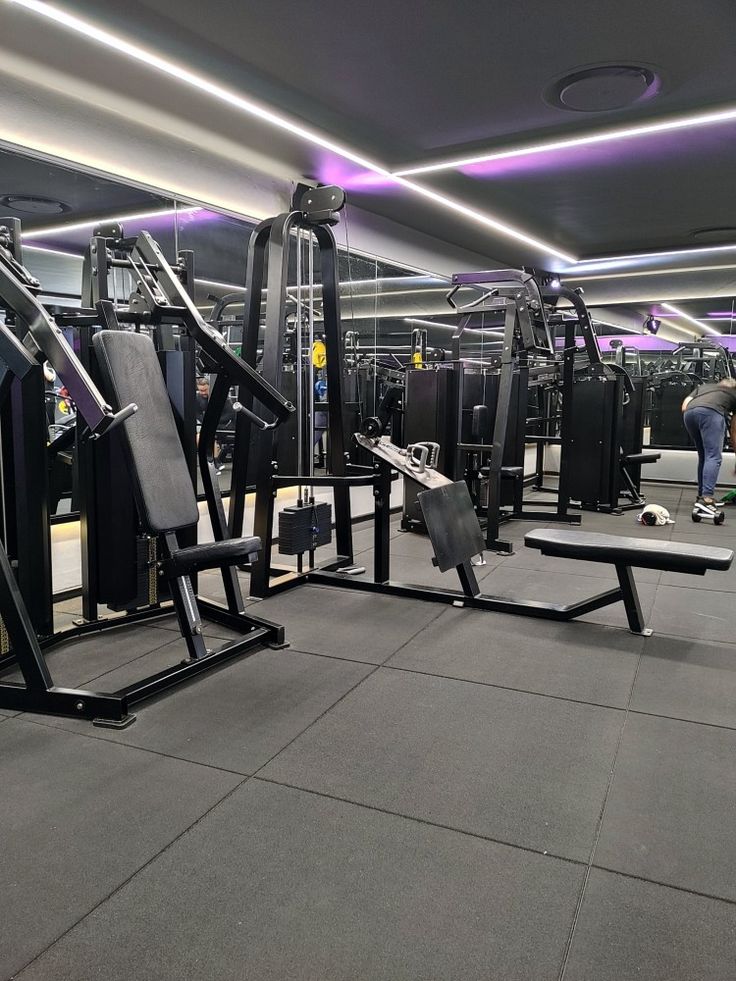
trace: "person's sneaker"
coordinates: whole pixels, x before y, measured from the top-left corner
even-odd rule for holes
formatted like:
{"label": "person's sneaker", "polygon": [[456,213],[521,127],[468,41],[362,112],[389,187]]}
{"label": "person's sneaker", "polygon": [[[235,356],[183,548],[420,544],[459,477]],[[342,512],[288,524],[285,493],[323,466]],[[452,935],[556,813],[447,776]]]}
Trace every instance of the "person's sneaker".
{"label": "person's sneaker", "polygon": [[713,517],[716,512],[716,508],[714,503],[707,502],[704,498],[698,498],[693,507],[693,512],[706,517]]}

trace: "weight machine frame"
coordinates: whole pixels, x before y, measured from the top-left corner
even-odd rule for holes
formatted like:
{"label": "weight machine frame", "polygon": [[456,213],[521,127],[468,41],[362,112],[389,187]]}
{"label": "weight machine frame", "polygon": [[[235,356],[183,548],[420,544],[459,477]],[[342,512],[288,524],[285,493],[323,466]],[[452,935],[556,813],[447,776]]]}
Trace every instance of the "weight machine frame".
{"label": "weight machine frame", "polygon": [[[485,479],[487,498],[485,513],[487,550],[508,554],[513,551],[513,543],[499,538],[501,525],[511,520],[551,521],[575,525],[580,524],[580,516],[568,514],[569,499],[559,492],[557,502],[538,502],[538,509],[523,507],[523,462],[520,469],[504,467],[503,460],[506,444],[514,377],[518,375],[520,389],[519,398],[525,406],[530,374],[556,372],[554,342],[544,312],[544,294],[531,274],[518,270],[506,269],[474,273],[453,274],[453,287],[448,296],[448,303],[458,310],[452,299],[462,286],[484,286],[490,291],[469,305],[475,311],[486,308],[489,302],[504,312],[504,330],[501,355],[492,356],[491,364],[498,369],[499,385],[491,444],[462,442],[458,431],[457,449],[467,456],[475,454],[481,459],[488,457],[488,473]],[[453,337],[453,359],[461,367],[461,338],[471,319],[469,312],[461,321]],[[503,479],[513,479],[515,483],[513,506],[508,510],[501,505]],[[551,362],[547,365],[534,365],[529,362],[536,355],[543,355]],[[549,441],[549,436],[529,439],[534,442]]]}
{"label": "weight machine frame", "polygon": [[[337,559],[327,565],[334,568],[353,562],[350,487],[373,483],[373,475],[349,475],[349,455],[343,427],[343,345],[342,341],[336,242],[331,227],[338,221],[337,212],[344,206],[344,191],[331,186],[313,189],[298,188],[292,210],[262,221],[251,234],[248,253],[242,358],[251,365],[255,365],[262,309],[266,318],[261,376],[278,389],[282,377],[289,263],[289,248],[293,233],[303,229],[313,236],[318,249],[322,288],[323,328],[326,353],[329,476],[279,475],[276,461],[276,435],[272,429],[261,429],[251,445],[253,419],[247,414],[237,421],[230,503],[229,533],[235,538],[242,534],[249,453],[253,454],[256,483],[254,534],[262,540],[262,550],[251,566],[250,594],[262,598],[296,583],[308,573],[278,567],[272,562],[274,521],[277,489],[302,484],[333,487],[334,493]],[[252,392],[240,392],[240,402],[252,413],[255,400]]]}
{"label": "weight machine frame", "polygon": [[[130,707],[233,658],[254,653],[265,645],[284,646],[284,627],[245,615],[237,579],[230,569],[222,569],[227,588],[226,571],[233,575],[236,589],[228,591],[228,609],[200,599],[197,607],[204,616],[244,635],[216,651],[205,651],[112,693],[55,686],[43,653],[61,642],[170,615],[172,606],[156,603],[111,619],[98,619],[94,577],[89,598],[85,595],[85,614],[89,614],[94,600],[94,615],[57,634],[44,631],[40,639],[27,610],[6,552],[0,547],[0,607],[3,629],[10,643],[10,653],[0,658],[0,672],[17,665],[26,684],[0,681],[0,708],[88,718],[98,725],[120,728],[134,722]],[[90,332],[99,323],[119,330],[118,314],[108,294],[108,269],[121,266],[138,272],[137,290],[124,316],[138,327],[144,322],[160,328],[165,335],[169,324],[182,323],[182,340],[188,342],[193,385],[194,347],[195,340],[214,364],[222,367],[242,386],[256,392],[276,418],[272,423],[252,415],[259,425],[274,426],[294,408],[228,349],[222,337],[203,321],[194,303],[150,236],[144,232],[134,240],[115,239],[112,248],[106,235],[95,236],[84,267],[84,298],[96,306],[61,318]],[[88,462],[97,438],[136,411],[134,404],[114,413],[103,399],[85,365],[78,360],[58,327],[28,289],[39,286],[20,265],[17,243],[12,252],[0,242],[0,300],[23,324],[31,324],[34,356],[49,359],[74,397],[79,392],[78,410],[90,427],[84,434],[78,433],[78,447],[85,450]],[[13,378],[40,377],[41,365],[7,327],[0,327],[0,356],[8,355],[0,375],[0,397],[8,394]],[[83,554],[95,546],[94,525],[82,511]],[[193,285],[193,262],[189,252],[182,263],[181,275]],[[114,253],[115,244],[136,257],[130,265]],[[179,384],[180,408],[186,408],[186,384]],[[38,402],[45,420],[42,382]],[[163,559],[174,546],[166,540]],[[21,274],[28,276],[28,287],[18,281]],[[46,537],[46,546],[50,572],[50,543]],[[224,519],[221,508],[219,529],[223,531]],[[217,510],[212,523],[217,535]],[[15,226],[19,243],[20,225]]]}

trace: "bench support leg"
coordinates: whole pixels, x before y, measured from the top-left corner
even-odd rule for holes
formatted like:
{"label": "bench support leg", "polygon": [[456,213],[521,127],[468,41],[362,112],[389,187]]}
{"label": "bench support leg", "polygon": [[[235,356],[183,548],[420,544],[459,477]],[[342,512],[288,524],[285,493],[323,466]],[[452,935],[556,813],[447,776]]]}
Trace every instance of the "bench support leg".
{"label": "bench support leg", "polygon": [[639,598],[631,567],[623,565],[616,564],[616,569],[629,626],[632,633],[644,636],[652,636],[653,630],[645,626]]}

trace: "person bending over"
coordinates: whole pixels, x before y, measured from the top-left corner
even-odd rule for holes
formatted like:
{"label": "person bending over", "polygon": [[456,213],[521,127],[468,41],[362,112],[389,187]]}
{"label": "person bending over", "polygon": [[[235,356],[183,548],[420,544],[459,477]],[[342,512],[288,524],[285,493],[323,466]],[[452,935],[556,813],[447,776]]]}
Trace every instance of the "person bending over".
{"label": "person bending over", "polygon": [[728,378],[716,383],[701,384],[683,401],[682,406],[684,424],[696,447],[698,455],[698,494],[696,505],[701,504],[708,509],[715,507],[715,492],[722,459],[722,453],[727,425],[730,419],[730,446],[736,450],[736,380]]}

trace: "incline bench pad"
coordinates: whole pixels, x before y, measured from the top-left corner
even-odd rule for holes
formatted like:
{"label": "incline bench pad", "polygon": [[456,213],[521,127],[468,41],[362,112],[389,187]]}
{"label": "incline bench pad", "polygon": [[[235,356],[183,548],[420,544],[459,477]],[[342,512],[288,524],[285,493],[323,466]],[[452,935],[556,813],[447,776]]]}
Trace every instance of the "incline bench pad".
{"label": "incline bench pad", "polygon": [[93,336],[93,345],[103,379],[105,392],[116,409],[133,402],[138,403],[138,411],[123,423],[123,439],[132,470],[141,520],[146,530],[153,535],[195,525],[199,518],[197,503],[161,368],[153,343],[147,336],[123,330],[103,330]]}
{"label": "incline bench pad", "polygon": [[734,557],[733,551],[729,549],[669,541],[552,529],[535,529],[525,535],[525,546],[540,549],[543,554],[558,557],[701,575],[708,570],[729,570]]}

